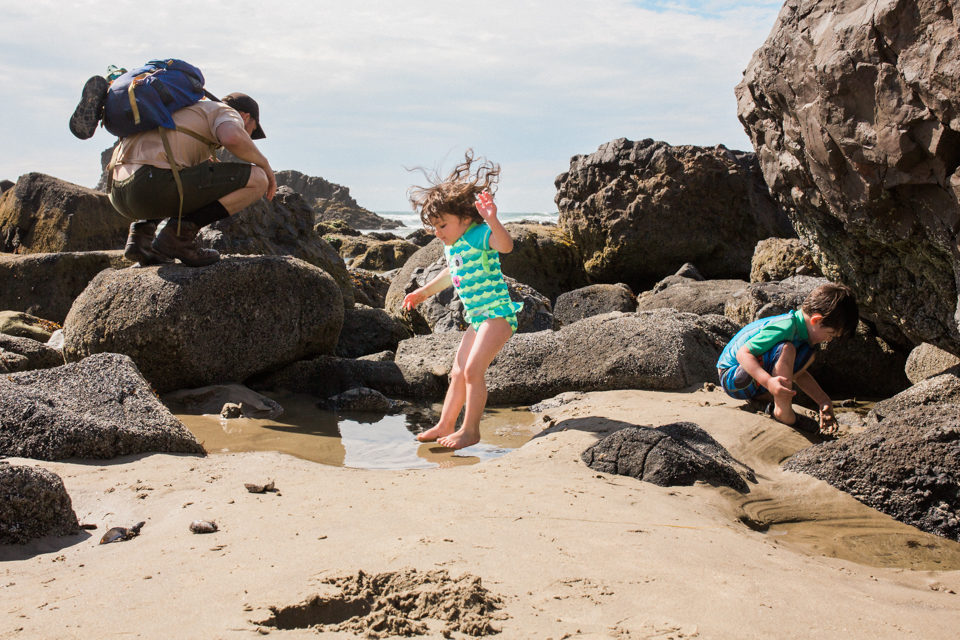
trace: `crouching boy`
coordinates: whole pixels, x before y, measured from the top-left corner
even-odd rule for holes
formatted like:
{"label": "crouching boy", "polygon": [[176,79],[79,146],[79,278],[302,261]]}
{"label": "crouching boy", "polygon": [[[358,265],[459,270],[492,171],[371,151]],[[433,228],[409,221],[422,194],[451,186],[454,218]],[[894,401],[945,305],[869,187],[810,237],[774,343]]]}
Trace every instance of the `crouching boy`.
{"label": "crouching boy", "polygon": [[821,432],[828,433],[836,429],[832,402],[807,370],[817,356],[815,346],[841,336],[851,336],[859,323],[859,312],[855,294],[846,286],[829,283],[817,287],[807,296],[798,310],[752,322],[738,332],[724,349],[717,364],[721,385],[728,395],[737,399],[773,402],[772,416],[779,422],[791,426],[796,425],[797,417],[792,407],[794,382],[819,406]]}

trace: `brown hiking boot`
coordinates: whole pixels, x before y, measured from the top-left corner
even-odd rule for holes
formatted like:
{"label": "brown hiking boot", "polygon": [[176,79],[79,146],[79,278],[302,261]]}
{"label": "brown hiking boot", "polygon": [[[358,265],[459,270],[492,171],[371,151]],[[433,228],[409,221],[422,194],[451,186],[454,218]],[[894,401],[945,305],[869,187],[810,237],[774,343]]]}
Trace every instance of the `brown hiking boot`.
{"label": "brown hiking boot", "polygon": [[131,223],[123,257],[132,262],[136,262],[143,266],[174,263],[173,260],[154,250],[151,243],[155,238],[156,224],[148,221],[139,221]]}
{"label": "brown hiking boot", "polygon": [[194,223],[185,221],[180,221],[180,233],[177,235],[177,220],[172,218],[164,221],[152,244],[152,248],[166,257],[178,259],[187,266],[198,267],[209,265],[219,261],[221,255],[216,250],[199,247],[195,241],[200,228]]}

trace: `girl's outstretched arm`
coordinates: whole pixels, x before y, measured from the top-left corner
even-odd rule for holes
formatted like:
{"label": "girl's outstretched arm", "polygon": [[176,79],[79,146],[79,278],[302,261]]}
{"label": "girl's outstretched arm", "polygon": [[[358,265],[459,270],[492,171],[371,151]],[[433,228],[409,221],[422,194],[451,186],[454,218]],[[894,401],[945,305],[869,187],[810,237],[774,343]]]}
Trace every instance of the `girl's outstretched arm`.
{"label": "girl's outstretched arm", "polygon": [[453,285],[452,284],[449,268],[446,268],[432,280],[422,287],[406,295],[401,305],[403,309],[413,309],[417,304],[421,303],[431,296]]}
{"label": "girl's outstretched arm", "polygon": [[491,248],[500,253],[510,253],[513,248],[513,240],[503,225],[497,217],[497,208],[489,192],[485,191],[477,195],[477,200],[475,204],[479,213],[491,229],[491,235],[490,242]]}

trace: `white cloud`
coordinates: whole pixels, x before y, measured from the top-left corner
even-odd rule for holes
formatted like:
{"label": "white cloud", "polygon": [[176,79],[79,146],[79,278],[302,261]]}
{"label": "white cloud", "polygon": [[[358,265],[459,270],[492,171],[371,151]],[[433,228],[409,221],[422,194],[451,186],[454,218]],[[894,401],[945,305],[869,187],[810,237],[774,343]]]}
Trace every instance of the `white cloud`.
{"label": "white cloud", "polygon": [[450,152],[456,158],[468,146],[504,165],[503,199],[509,211],[553,209],[553,177],[567,169],[569,158],[617,137],[662,139],[673,144],[717,144],[746,149],[749,143],[737,120],[733,90],[752,54],[771,29],[780,2],[628,2],[624,0],[488,1],[484,3],[426,0],[397,3],[384,0],[263,2],[169,2],[145,4],[137,1],[31,2],[0,0],[5,25],[0,41],[0,93],[6,121],[18,123],[0,133],[0,178],[37,170],[89,186],[97,182],[100,152],[113,141],[102,131],[92,141],[80,142],[65,127],[85,79],[112,63],[131,68],[157,56],[181,57],[202,68],[214,94],[242,90],[258,98],[267,137],[261,147],[276,169],[293,168],[347,185],[361,205],[380,210],[406,209],[404,193],[412,178],[402,166],[433,165]]}

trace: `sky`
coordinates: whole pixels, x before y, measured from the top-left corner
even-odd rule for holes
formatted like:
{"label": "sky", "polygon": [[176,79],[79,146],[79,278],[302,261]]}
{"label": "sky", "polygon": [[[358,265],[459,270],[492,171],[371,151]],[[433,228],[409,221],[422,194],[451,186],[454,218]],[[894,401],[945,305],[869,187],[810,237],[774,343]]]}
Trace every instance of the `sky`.
{"label": "sky", "polygon": [[752,150],[737,116],[734,90],[751,58],[770,33],[783,0],[644,1],[614,0],[417,0],[287,1],[209,0],[146,2],[139,0],[0,0],[0,114],[0,180],[37,171],[92,188],[100,178],[100,153],[116,140],[102,128],[86,142],[74,138],[67,127],[85,81],[112,65],[132,69],[154,58],[180,58],[200,68],[213,95],[246,92],[258,101],[266,138],[257,143],[275,171],[293,169],[346,186],[361,206],[376,211],[409,211],[405,191],[425,179],[408,168],[450,169],[468,147],[503,166],[497,202],[503,212],[554,212],[555,178],[569,169],[571,156],[591,153],[604,143],[621,137]]}

